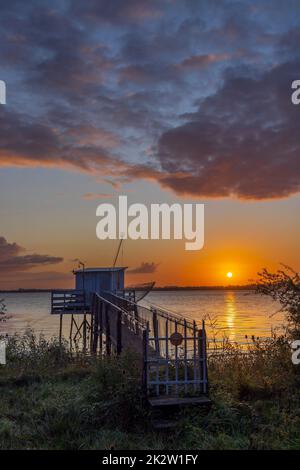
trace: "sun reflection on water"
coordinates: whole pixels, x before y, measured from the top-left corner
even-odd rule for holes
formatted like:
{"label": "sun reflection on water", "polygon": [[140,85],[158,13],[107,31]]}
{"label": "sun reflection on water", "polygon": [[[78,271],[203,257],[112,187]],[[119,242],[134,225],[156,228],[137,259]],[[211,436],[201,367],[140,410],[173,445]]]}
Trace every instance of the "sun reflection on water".
{"label": "sun reflection on water", "polygon": [[236,316],[237,312],[236,305],[235,293],[233,292],[226,292],[225,305],[226,303],[226,315],[227,331],[228,339],[232,341],[234,341],[236,336]]}

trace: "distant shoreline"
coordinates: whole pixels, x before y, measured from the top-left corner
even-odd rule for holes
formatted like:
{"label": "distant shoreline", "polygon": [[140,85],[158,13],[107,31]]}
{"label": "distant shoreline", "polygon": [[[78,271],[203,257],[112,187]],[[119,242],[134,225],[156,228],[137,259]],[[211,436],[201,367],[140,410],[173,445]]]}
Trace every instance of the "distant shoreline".
{"label": "distant shoreline", "polygon": [[[198,291],[207,290],[255,290],[256,287],[253,283],[248,285],[240,285],[218,286],[172,286],[154,287],[151,291],[189,291],[200,290]],[[15,289],[11,290],[0,290],[0,294],[7,293],[50,293],[55,290],[55,291],[60,290],[69,290],[67,289]],[[136,288],[137,292],[138,291],[143,289]]]}

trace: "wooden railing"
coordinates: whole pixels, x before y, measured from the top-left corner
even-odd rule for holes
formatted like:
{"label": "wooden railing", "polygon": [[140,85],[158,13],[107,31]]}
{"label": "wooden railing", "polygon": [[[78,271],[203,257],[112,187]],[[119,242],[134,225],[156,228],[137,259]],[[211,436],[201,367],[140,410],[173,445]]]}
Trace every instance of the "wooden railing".
{"label": "wooden railing", "polygon": [[[149,309],[127,299],[109,292],[93,293],[90,297],[90,306],[86,305],[84,293],[76,290],[52,291],[51,306],[51,313],[60,314],[60,339],[62,334],[62,321],[64,314],[71,314],[71,327],[70,338],[82,340],[83,351],[101,355],[121,354],[125,349],[132,349],[139,354],[143,365],[143,386],[146,397],[156,397],[178,395],[192,396],[206,395],[208,391],[207,366],[206,362],[207,344],[204,321],[200,328],[193,322],[189,322],[179,315],[175,315],[162,309],[153,308]],[[77,323],[75,319],[77,314],[81,314],[82,321]]]}
{"label": "wooden railing", "polygon": [[197,328],[195,322],[191,327],[184,321],[181,329],[181,324],[168,319],[164,320],[165,324],[164,333],[159,333],[158,319],[155,318],[156,326],[151,332],[149,323],[144,334],[144,385],[147,395],[155,396],[184,394],[189,396],[201,394],[206,395],[208,391],[207,364],[206,351],[206,335],[204,321],[201,329]]}
{"label": "wooden railing", "polygon": [[93,322],[93,343],[92,348],[93,352],[97,352],[98,348],[103,352],[104,346],[104,336],[105,338],[105,352],[109,355],[114,351],[119,354],[126,348],[133,348],[137,353],[142,353],[142,346],[143,332],[146,325],[133,315],[132,312],[127,310],[124,305],[109,295],[100,295],[94,292],[92,299],[92,305],[91,310]]}
{"label": "wooden railing", "polygon": [[163,310],[154,308],[148,309],[128,300],[108,292],[103,292],[102,296],[96,296],[96,315],[100,315],[101,321],[99,319],[100,331],[105,332],[106,338],[107,352],[112,350],[110,345],[116,344],[115,351],[120,352],[126,348],[133,348],[142,355],[144,371],[143,376],[143,383],[145,394],[149,396],[175,395],[182,394],[191,396],[207,395],[208,389],[205,325],[203,321],[200,329],[195,322],[188,322],[182,317]]}
{"label": "wooden railing", "polygon": [[86,304],[84,291],[80,290],[57,290],[51,292],[51,314],[66,314],[83,313],[87,307]]}

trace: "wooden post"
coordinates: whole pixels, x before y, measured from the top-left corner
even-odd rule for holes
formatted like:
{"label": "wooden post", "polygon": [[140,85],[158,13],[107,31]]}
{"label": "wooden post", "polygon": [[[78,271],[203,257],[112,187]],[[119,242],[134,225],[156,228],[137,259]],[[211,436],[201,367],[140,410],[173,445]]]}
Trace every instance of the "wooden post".
{"label": "wooden post", "polygon": [[106,304],[105,309],[105,314],[106,332],[106,352],[109,357],[111,354],[111,344],[110,329],[109,312],[109,308]]}
{"label": "wooden post", "polygon": [[203,358],[203,391],[204,393],[208,393],[209,390],[208,385],[208,381],[207,362],[207,345],[206,336],[205,323],[203,319],[202,324],[202,338]]}
{"label": "wooden post", "polygon": [[63,318],[63,314],[60,314],[60,321],[59,336],[59,344],[61,348],[62,342],[62,330]]}
{"label": "wooden post", "polygon": [[81,328],[81,324],[79,327],[74,317],[73,318],[73,324],[75,325],[76,331],[76,332],[74,336],[74,342],[76,342],[77,335],[80,335],[81,336],[80,330]]}
{"label": "wooden post", "polygon": [[85,355],[86,352],[86,325],[87,327],[86,318],[86,313],[84,313],[83,326],[83,351]]}
{"label": "wooden post", "polygon": [[69,337],[70,341],[72,341],[73,325],[73,313],[71,316],[70,334]]}
{"label": "wooden post", "polygon": [[102,356],[103,340],[103,315],[104,305],[102,301],[100,302],[98,302],[98,311],[100,330],[100,343],[99,345],[100,349],[100,353]]}
{"label": "wooden post", "polygon": [[158,397],[159,393],[159,367],[160,349],[159,340],[158,325],[157,314],[156,310],[152,310],[153,333],[154,336],[155,350],[156,372],[156,379],[157,383],[155,388],[156,390],[156,394]]}
{"label": "wooden post", "polygon": [[169,342],[168,329],[168,318],[166,321],[166,358],[166,393],[168,396],[169,392],[169,384],[168,386],[169,378],[169,347],[168,340]]}
{"label": "wooden post", "polygon": [[90,352],[93,353],[94,343],[94,335],[95,315],[95,306],[96,298],[95,293],[93,293],[90,305],[90,318],[91,318],[90,322],[89,335],[90,333],[89,340],[89,344]]}
{"label": "wooden post", "polygon": [[122,314],[119,310],[117,316],[117,355],[120,355],[122,351]]}
{"label": "wooden post", "polygon": [[89,339],[89,344],[91,354],[93,352],[94,338],[94,325],[95,321],[94,312],[91,311],[91,321],[89,331],[90,336]]}
{"label": "wooden post", "polygon": [[98,342],[99,328],[99,323],[98,306],[99,300],[95,297],[94,296],[93,308],[92,312],[93,322],[93,337],[92,352],[95,354],[97,351]]}
{"label": "wooden post", "polygon": [[156,356],[160,356],[160,352],[159,337],[158,325],[157,314],[156,310],[153,310],[153,330],[154,334],[155,346]]}
{"label": "wooden post", "polygon": [[199,388],[200,389],[199,391],[203,393],[204,391],[204,364],[203,359],[204,361],[203,346],[203,329],[198,331],[198,354],[199,370],[200,380],[201,382]]}
{"label": "wooden post", "polygon": [[72,353],[73,347],[73,315],[72,313],[71,318],[70,328],[69,337],[70,350]]}
{"label": "wooden post", "polygon": [[184,371],[185,389],[185,393],[187,393],[188,389],[188,383],[187,385],[188,375],[188,368],[187,345],[187,324],[185,318],[184,321]]}
{"label": "wooden post", "polygon": [[147,399],[148,389],[148,379],[147,381],[148,375],[148,345],[149,329],[149,325],[148,322],[145,330],[143,330],[143,365],[142,372],[143,370],[142,377],[142,386],[144,398],[145,401]]}
{"label": "wooden post", "polygon": [[197,385],[196,383],[197,379],[197,340],[196,323],[194,319],[193,324],[193,365],[194,371],[193,375],[194,385],[194,391],[196,391]]}
{"label": "wooden post", "polygon": [[[176,386],[175,388],[177,394],[178,392],[178,347],[176,343],[175,348],[175,374]],[[177,322],[175,319],[175,333],[179,332],[178,331]]]}

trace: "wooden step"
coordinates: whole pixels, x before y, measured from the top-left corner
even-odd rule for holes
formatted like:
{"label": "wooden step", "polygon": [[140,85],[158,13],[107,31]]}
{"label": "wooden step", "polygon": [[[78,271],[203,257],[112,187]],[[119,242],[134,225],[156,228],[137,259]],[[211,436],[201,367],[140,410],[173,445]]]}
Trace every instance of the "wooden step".
{"label": "wooden step", "polygon": [[211,405],[211,400],[207,396],[189,397],[160,396],[162,397],[152,397],[147,399],[151,407],[156,408],[171,406],[183,406],[206,405]]}

